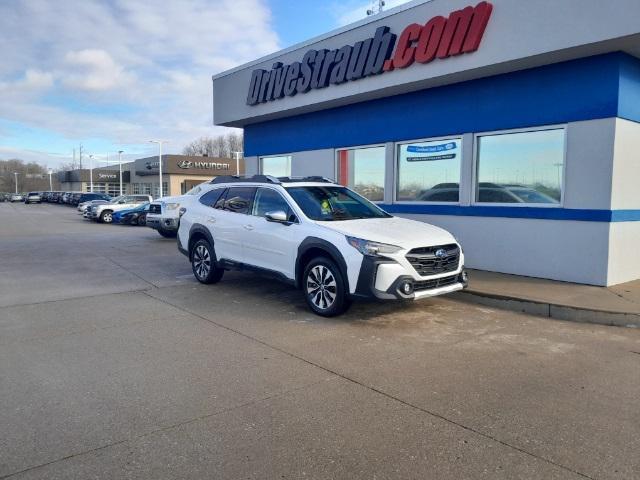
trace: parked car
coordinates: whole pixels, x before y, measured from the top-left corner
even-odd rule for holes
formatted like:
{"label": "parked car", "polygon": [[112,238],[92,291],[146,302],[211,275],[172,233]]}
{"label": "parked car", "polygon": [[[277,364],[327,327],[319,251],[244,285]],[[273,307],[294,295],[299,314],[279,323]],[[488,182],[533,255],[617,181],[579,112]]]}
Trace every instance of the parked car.
{"label": "parked car", "polygon": [[[95,205],[106,204],[110,203],[110,200],[91,200],[91,201],[80,203],[77,208],[77,209],[80,214],[87,214],[92,206]],[[86,215],[85,216],[85,218],[89,218]]]}
{"label": "parked car", "polygon": [[220,281],[226,269],[245,269],[270,275],[301,288],[309,308],[318,315],[328,316],[340,315],[355,298],[375,298],[389,300],[413,300],[449,293],[464,288],[467,283],[463,251],[456,239],[446,230],[426,223],[392,216],[350,189],[318,177],[299,179],[279,178],[261,175],[248,178],[223,176],[215,179],[201,193],[186,201],[180,209],[181,216],[178,234],[178,249],[189,258],[195,278],[202,283],[208,284]]}
{"label": "parked car", "polygon": [[107,204],[92,205],[88,213],[89,218],[100,223],[112,223],[113,217],[112,218],[113,212],[134,208],[144,203],[148,203],[152,201],[152,197],[149,195],[125,195],[114,198]]}
{"label": "parked car", "polygon": [[112,197],[106,194],[102,193],[81,193],[76,201],[75,199],[73,203],[77,206],[79,211],[83,210],[79,207],[94,200],[102,200],[108,202],[112,200]]}
{"label": "parked car", "polygon": [[29,192],[26,196],[24,200],[25,204],[36,203],[41,203],[41,196],[40,192]]}
{"label": "parked car", "polygon": [[170,197],[163,197],[151,203],[146,219],[147,226],[158,231],[159,234],[166,238],[175,237],[178,230],[180,217],[179,212],[181,204],[184,200],[200,193],[210,183],[206,182],[194,187],[183,195]]}
{"label": "parked car", "polygon": [[25,197],[24,196],[24,195],[19,193],[15,193],[10,196],[10,201],[11,203],[16,202],[24,202]]}
{"label": "parked car", "polygon": [[144,203],[132,209],[123,210],[119,211],[113,213],[112,219],[113,223],[117,223],[125,225],[133,225],[146,226],[146,217],[149,210],[150,203]]}
{"label": "parked car", "polygon": [[[553,204],[558,202],[551,197],[530,187],[514,184],[499,184],[487,182],[480,182],[478,186],[478,201],[490,203],[532,203]],[[458,202],[459,198],[459,187],[457,183],[442,183],[434,186],[430,189],[420,192],[418,200],[422,201],[445,202]]]}

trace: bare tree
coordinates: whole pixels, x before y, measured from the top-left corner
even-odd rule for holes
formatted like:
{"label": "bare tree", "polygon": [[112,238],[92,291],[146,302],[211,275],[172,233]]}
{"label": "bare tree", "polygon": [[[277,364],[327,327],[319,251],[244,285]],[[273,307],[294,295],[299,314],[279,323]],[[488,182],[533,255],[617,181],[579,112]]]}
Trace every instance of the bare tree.
{"label": "bare tree", "polygon": [[233,152],[238,151],[242,151],[243,137],[241,133],[231,132],[225,135],[221,135],[214,137],[202,137],[188,144],[183,150],[183,155],[200,156],[206,156],[220,158],[233,158]]}
{"label": "bare tree", "polygon": [[[49,181],[48,170],[46,167],[34,162],[27,163],[19,159],[10,159],[8,160],[0,160],[0,192],[13,192],[15,189],[15,178],[14,173],[18,172],[18,190],[22,192],[31,191],[40,191],[49,190]],[[58,184],[56,174],[51,178],[55,188]]]}

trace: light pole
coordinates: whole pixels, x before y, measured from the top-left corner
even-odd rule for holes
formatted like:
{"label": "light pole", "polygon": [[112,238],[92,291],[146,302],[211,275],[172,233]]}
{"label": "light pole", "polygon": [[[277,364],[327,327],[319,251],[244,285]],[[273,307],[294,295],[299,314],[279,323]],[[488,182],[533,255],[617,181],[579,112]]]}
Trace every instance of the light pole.
{"label": "light pole", "polygon": [[52,173],[53,173],[52,169],[48,169],[49,180],[50,192],[52,191]]}
{"label": "light pole", "polygon": [[168,141],[164,140],[149,140],[150,143],[154,143],[158,144],[159,148],[159,198],[163,198],[163,184],[162,163],[162,144],[164,143],[168,143]]}
{"label": "light pole", "polygon": [[240,157],[243,153],[243,151],[235,151],[231,153],[233,154],[236,161],[236,176],[239,176],[239,163]]}
{"label": "light pole", "polygon": [[15,192],[17,195],[18,191],[18,176],[19,172],[14,172],[15,182]]}
{"label": "light pole", "polygon": [[122,171],[122,167],[121,156],[123,152],[121,149],[120,151],[118,151],[119,170],[120,186],[120,196],[124,195],[123,194],[123,186]]}
{"label": "light pole", "polygon": [[91,154],[89,155],[90,163],[90,192],[93,193],[93,154]]}

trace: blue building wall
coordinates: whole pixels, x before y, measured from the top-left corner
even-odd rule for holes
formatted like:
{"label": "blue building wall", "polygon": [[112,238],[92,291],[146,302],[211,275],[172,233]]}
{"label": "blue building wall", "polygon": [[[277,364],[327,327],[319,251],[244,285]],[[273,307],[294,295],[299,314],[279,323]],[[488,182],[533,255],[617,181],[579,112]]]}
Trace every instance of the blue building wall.
{"label": "blue building wall", "polygon": [[536,126],[619,116],[631,120],[640,121],[640,60],[623,53],[612,53],[440,87],[345,106],[251,125],[245,126],[245,156],[277,154],[325,148],[333,148],[457,134]]}

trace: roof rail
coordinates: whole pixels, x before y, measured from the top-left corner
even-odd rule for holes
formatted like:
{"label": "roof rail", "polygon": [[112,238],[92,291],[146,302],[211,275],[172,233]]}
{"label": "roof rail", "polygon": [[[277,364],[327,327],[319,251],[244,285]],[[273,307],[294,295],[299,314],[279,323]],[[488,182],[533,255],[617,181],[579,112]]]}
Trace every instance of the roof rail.
{"label": "roof rail", "polygon": [[302,176],[300,177],[278,177],[278,180],[283,183],[298,182],[309,182],[330,183],[335,183],[335,181],[326,177],[320,176]]}
{"label": "roof rail", "polygon": [[273,176],[269,175],[238,176],[236,175],[226,175],[222,176],[215,177],[210,183],[212,184],[231,183],[270,183],[277,184],[281,183],[279,179]]}

